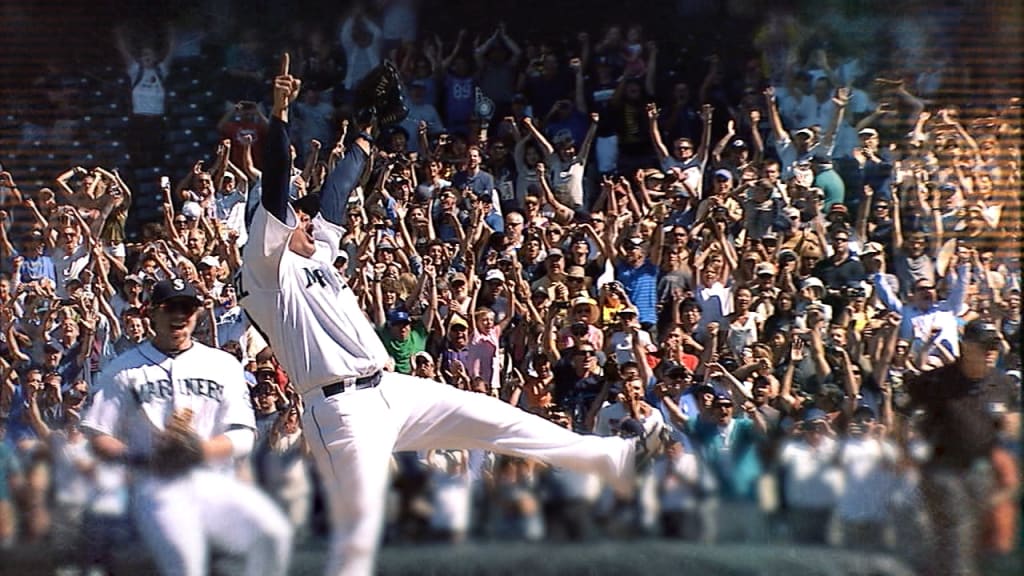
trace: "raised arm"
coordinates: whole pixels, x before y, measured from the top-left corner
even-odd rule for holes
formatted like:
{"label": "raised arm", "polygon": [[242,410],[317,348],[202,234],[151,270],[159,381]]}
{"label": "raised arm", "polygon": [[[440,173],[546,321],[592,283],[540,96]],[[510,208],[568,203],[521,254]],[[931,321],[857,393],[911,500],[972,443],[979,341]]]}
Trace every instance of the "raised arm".
{"label": "raised arm", "polygon": [[769,87],[764,90],[764,94],[766,99],[766,106],[769,116],[769,120],[773,133],[773,137],[776,143],[786,142],[791,138],[783,126],[781,116],[778,110],[775,92],[773,87]]}
{"label": "raised arm", "polygon": [[520,122],[526,127],[529,134],[537,143],[541,148],[544,157],[549,156],[555,152],[554,148],[552,145],[535,126],[531,117],[524,117]]}
{"label": "raised arm", "polygon": [[290,141],[288,134],[289,106],[297,98],[302,82],[289,73],[290,57],[287,52],[281,56],[279,75],[274,78],[273,105],[267,138],[261,201],[265,209],[281,222],[287,222],[291,170]]}
{"label": "raised arm", "polygon": [[658,124],[658,116],[659,112],[655,103],[649,103],[646,108],[648,120],[648,128],[650,137],[660,164],[664,162],[669,156],[669,152],[663,141]]}
{"label": "raised arm", "polygon": [[594,112],[590,114],[590,122],[589,127],[579,151],[579,155],[585,165],[590,153],[593,143],[595,139],[599,121],[599,117],[598,113]]}

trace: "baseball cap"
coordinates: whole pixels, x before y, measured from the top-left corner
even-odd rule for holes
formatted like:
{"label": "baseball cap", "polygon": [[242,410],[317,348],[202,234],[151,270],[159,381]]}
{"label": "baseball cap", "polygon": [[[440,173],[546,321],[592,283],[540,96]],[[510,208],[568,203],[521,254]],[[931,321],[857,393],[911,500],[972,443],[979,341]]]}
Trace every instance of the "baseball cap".
{"label": "baseball cap", "polygon": [[634,248],[643,247],[645,241],[641,238],[636,237],[632,237],[626,240],[626,246],[629,248]]}
{"label": "baseball cap", "polygon": [[770,262],[760,262],[755,268],[755,274],[759,276],[762,275],[769,275],[774,276],[776,273],[776,269],[774,265]]}
{"label": "baseball cap", "polygon": [[798,258],[796,252],[789,248],[780,250],[778,254],[778,258],[780,262],[792,261],[796,261]]}
{"label": "baseball cap", "polygon": [[876,254],[880,254],[884,252],[884,248],[880,243],[874,242],[868,242],[864,247],[861,253],[862,256],[866,256]]}
{"label": "baseball cap", "polygon": [[878,136],[878,131],[873,128],[868,127],[862,129],[858,132],[858,136],[862,137],[871,136]]}
{"label": "baseball cap", "polygon": [[487,271],[484,280],[489,281],[498,280],[496,281],[504,282],[506,278],[504,274],[501,270],[496,269],[492,269]]}
{"label": "baseball cap", "polygon": [[716,179],[725,179],[732,180],[732,174],[729,170],[725,169],[719,169],[713,174]]}
{"label": "baseball cap", "polygon": [[845,205],[838,203],[832,205],[830,209],[830,213],[839,213],[845,215],[848,213],[848,209]]}
{"label": "baseball cap", "polygon": [[199,262],[197,267],[200,268],[205,267],[216,268],[220,266],[220,260],[215,256],[209,255],[202,258]]}
{"label": "baseball cap", "polygon": [[663,372],[664,376],[671,378],[684,376],[690,373],[689,369],[684,365],[674,362],[667,362]]}
{"label": "baseball cap", "polygon": [[132,274],[125,276],[124,283],[126,286],[129,282],[133,282],[141,286],[143,282],[142,278],[138,275]]}
{"label": "baseball cap", "polygon": [[563,257],[563,252],[560,248],[556,247],[551,247],[547,252],[546,258],[557,257]]}
{"label": "baseball cap", "polygon": [[193,201],[189,201],[184,203],[182,207],[181,212],[186,218],[191,219],[198,219],[201,213],[201,208],[199,204]]}
{"label": "baseball cap", "polygon": [[733,405],[733,401],[730,395],[722,392],[716,393],[714,398],[713,405]]}
{"label": "baseball cap", "polygon": [[188,299],[192,300],[198,304],[202,302],[192,284],[181,279],[177,278],[172,280],[163,280],[156,283],[152,290],[150,301],[151,305],[159,305],[174,299]]}
{"label": "baseball cap", "polygon": [[387,313],[386,319],[389,325],[403,324],[407,324],[411,322],[409,314],[403,310],[392,310]]}
{"label": "baseball cap", "polygon": [[453,274],[448,284],[462,283],[463,284],[469,283],[467,277],[464,273],[458,272]]}
{"label": "baseball cap", "polygon": [[975,343],[983,345],[988,348],[999,345],[999,329],[994,323],[981,319],[975,319],[968,323],[965,328],[963,337],[963,341]]}
{"label": "baseball cap", "polygon": [[275,374],[277,373],[277,369],[273,362],[269,360],[265,360],[257,363],[254,373],[258,374],[262,372],[271,372]]}
{"label": "baseball cap", "polygon": [[466,328],[470,327],[467,320],[458,314],[453,314],[449,322],[449,329],[459,326]]}
{"label": "baseball cap", "polygon": [[476,195],[477,200],[483,202],[487,202],[489,203],[493,201],[492,193],[489,191],[484,191]]}
{"label": "baseball cap", "polygon": [[28,237],[28,241],[40,241],[44,239],[45,235],[43,231],[37,228],[34,228],[29,232]]}
{"label": "baseball cap", "polygon": [[807,128],[802,129],[798,130],[792,135],[795,137],[801,136],[807,138],[812,138],[814,134],[813,131]]}
{"label": "baseball cap", "polygon": [[802,288],[806,289],[807,288],[814,287],[823,290],[825,289],[823,282],[818,277],[811,276],[804,280],[802,284]]}
{"label": "baseball cap", "polygon": [[584,268],[580,266],[570,266],[567,270],[567,277],[571,278],[584,279],[586,276]]}
{"label": "baseball cap", "polygon": [[736,148],[744,149],[748,147],[746,143],[741,139],[736,139],[731,142],[731,147]]}
{"label": "baseball cap", "polygon": [[423,363],[434,364],[434,360],[432,356],[428,353],[424,351],[421,351],[414,354],[411,359],[411,363],[415,366],[416,364]]}
{"label": "baseball cap", "polygon": [[626,307],[625,307],[617,312],[617,315],[621,316],[624,315],[631,315],[638,316],[638,307],[631,305]]}
{"label": "baseball cap", "polygon": [[311,217],[315,217],[320,212],[321,200],[319,193],[310,193],[302,197],[292,201],[291,205],[294,210],[303,212]]}
{"label": "baseball cap", "polygon": [[812,407],[807,410],[804,414],[803,421],[805,422],[828,421],[828,415],[821,409]]}

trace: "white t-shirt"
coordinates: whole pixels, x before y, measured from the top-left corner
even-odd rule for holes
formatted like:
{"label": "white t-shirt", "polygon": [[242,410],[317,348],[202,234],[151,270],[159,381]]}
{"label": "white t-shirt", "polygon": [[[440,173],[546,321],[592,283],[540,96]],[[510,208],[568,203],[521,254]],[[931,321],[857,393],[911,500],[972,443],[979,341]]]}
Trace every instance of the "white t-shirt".
{"label": "white t-shirt", "polygon": [[54,264],[56,275],[56,293],[58,297],[63,298],[67,297],[65,287],[68,280],[73,279],[77,279],[81,273],[88,265],[92,256],[85,243],[81,243],[70,254],[65,251],[63,247],[58,246],[52,251],[51,259]]}
{"label": "white t-shirt", "polygon": [[121,355],[106,366],[97,380],[97,386],[93,401],[81,424],[83,428],[118,438],[126,443],[129,455],[142,455],[152,453],[154,433],[162,432],[174,413],[187,408],[193,412],[192,429],[203,439],[209,439],[236,427],[255,429],[255,420],[242,367],[236,358],[228,353],[196,342],[188,349],[172,358],[155,348],[151,342],[145,342]]}
{"label": "white t-shirt", "polygon": [[896,477],[886,469],[887,465],[895,462],[898,456],[896,447],[888,442],[881,442],[874,437],[848,438],[840,449],[839,463],[843,473],[844,483],[837,504],[837,511],[841,519],[851,521],[881,521],[886,518],[889,502],[889,495],[896,486]]}
{"label": "white t-shirt", "polygon": [[547,163],[550,168],[550,177],[552,190],[558,201],[572,208],[583,206],[583,180],[586,158],[577,156],[573,157],[569,162],[563,162],[556,152],[547,157]]}
{"label": "white t-shirt", "polygon": [[804,440],[791,440],[784,446],[780,455],[780,463],[785,471],[785,496],[789,505],[799,508],[829,508],[835,504],[838,490],[838,475],[833,465],[837,447],[836,442],[829,438],[823,438],[819,446],[815,449]]}
{"label": "white t-shirt", "polygon": [[[601,408],[598,414],[594,429],[595,434],[601,436],[612,436],[618,434],[621,422],[631,417],[622,403],[615,403],[613,404],[607,404]],[[652,420],[663,426],[664,421],[660,411],[656,410],[652,410],[649,416],[641,420],[646,430],[652,428],[648,424],[648,420]]]}
{"label": "white t-shirt", "polygon": [[157,116],[165,114],[165,93],[164,84],[161,78],[166,78],[168,71],[168,67],[164,62],[153,68],[146,68],[141,70],[141,79],[135,84],[140,72],[140,64],[134,61],[128,68],[128,75],[131,83],[135,83],[132,91],[132,99],[133,113],[137,115]]}
{"label": "white t-shirt", "polygon": [[[278,220],[261,205],[256,210],[246,247],[238,292],[243,307],[257,327],[267,335],[278,359],[292,379],[298,391],[303,394],[343,379],[370,375],[382,369],[388,362],[388,353],[362,309],[356,296],[332,266],[338,249],[338,241],[328,242],[329,238],[339,238],[343,230],[318,216],[314,221],[317,250],[312,258],[306,258],[286,248],[290,235],[295,228]],[[297,222],[294,211],[288,207],[288,221]]]}

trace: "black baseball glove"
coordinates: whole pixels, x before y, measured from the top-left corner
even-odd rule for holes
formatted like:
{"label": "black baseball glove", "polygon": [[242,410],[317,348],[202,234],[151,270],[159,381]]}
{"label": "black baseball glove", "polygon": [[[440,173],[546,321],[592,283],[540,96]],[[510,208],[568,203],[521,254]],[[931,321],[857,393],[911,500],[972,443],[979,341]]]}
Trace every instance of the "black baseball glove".
{"label": "black baseball glove", "polygon": [[354,89],[354,105],[356,121],[359,125],[365,125],[371,123],[375,119],[380,126],[398,123],[405,119],[409,112],[406,102],[405,91],[399,72],[391,60],[386,60],[365,76]]}
{"label": "black baseball glove", "polygon": [[163,477],[175,477],[199,466],[204,461],[202,442],[201,438],[190,428],[191,413],[183,417],[175,416],[162,433],[157,436],[151,459],[150,466],[154,474]]}

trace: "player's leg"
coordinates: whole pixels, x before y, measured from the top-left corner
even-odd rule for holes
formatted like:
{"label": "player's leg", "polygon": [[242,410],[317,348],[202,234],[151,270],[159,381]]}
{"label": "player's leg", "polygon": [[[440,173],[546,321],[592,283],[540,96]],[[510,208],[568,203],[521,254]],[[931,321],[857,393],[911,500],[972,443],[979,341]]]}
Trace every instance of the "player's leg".
{"label": "player's leg", "polygon": [[325,572],[330,576],[365,576],[372,573],[384,515],[390,460],[397,435],[397,427],[389,406],[378,388],[350,392],[326,398],[317,390],[304,396],[303,430],[314,456],[326,491],[331,521],[331,548]]}
{"label": "player's leg", "polygon": [[292,542],[292,529],[289,521],[274,502],[260,490],[221,473],[199,469],[194,474],[197,485],[203,487],[195,494],[200,506],[203,530],[209,535],[211,545],[245,558],[245,576],[283,576],[287,571]]}
{"label": "player's leg", "polygon": [[576,434],[551,422],[486,395],[462,391],[448,385],[404,375],[387,373],[380,388],[401,424],[396,450],[421,450],[433,448],[485,449],[504,454],[536,458],[556,466],[583,472],[593,472],[622,489],[631,486],[635,477],[635,442],[631,439]]}
{"label": "player's leg", "polygon": [[137,530],[151,553],[161,576],[204,576],[207,572],[207,547],[200,520],[200,509],[193,493],[199,489],[187,475],[173,480],[165,480],[149,477],[139,479],[133,489],[132,511]]}

